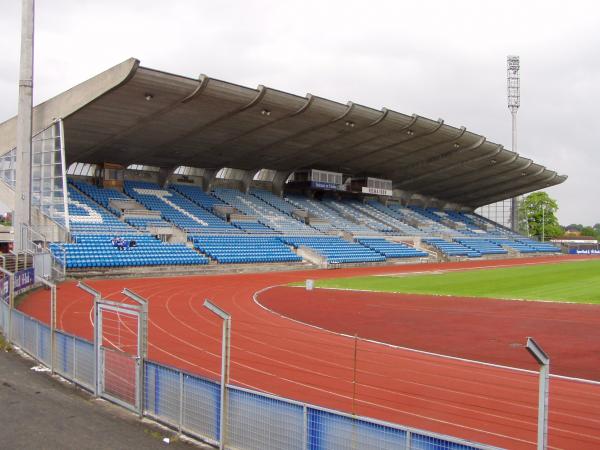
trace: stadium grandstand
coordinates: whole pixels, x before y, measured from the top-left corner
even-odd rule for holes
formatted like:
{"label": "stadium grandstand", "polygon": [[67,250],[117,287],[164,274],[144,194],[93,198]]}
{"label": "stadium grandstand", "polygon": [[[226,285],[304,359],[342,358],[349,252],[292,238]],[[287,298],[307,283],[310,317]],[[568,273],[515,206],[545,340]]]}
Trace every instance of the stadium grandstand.
{"label": "stadium grandstand", "polygon": [[[558,352],[549,346],[558,376],[552,379],[550,443],[551,448],[597,448],[596,409],[589,399],[597,395],[596,372],[567,358],[580,335],[561,335],[554,321],[558,311],[546,301],[531,310],[533,302],[494,302],[501,298],[528,298],[505,282],[506,293],[490,299],[454,297],[480,291],[417,293],[396,289],[414,273],[427,285],[427,272],[445,284],[445,274],[468,278],[489,276],[488,286],[513,277],[523,284],[531,268],[547,278],[561,278],[551,266],[563,266],[565,279],[572,272],[557,246],[521,235],[511,227],[477,213],[480,208],[564,182],[566,177],[468,130],[416,115],[335,101],[309,94],[299,96],[263,86],[250,88],[201,75],[194,79],[144,67],[135,59],[129,59],[33,108],[31,179],[23,186],[23,139],[16,136],[17,117],[0,123],[0,200],[15,211],[15,252],[3,259],[4,277],[0,277],[0,330],[14,343],[54,372],[105,399],[220,448],[293,448],[304,449],[385,448],[490,450],[532,448],[536,428],[534,398],[541,392],[530,358],[522,364],[521,332],[549,343],[562,342]],[[568,305],[569,328],[587,335],[587,313]],[[364,283],[349,289],[335,284],[337,280]],[[371,283],[387,284],[387,291],[373,292]]]}
{"label": "stadium grandstand", "polygon": [[[263,86],[253,89],[201,75],[196,79],[142,67],[137,59],[130,59],[35,107],[33,114],[32,221],[36,244],[50,251],[56,263],[70,272],[172,266],[174,270],[206,270],[210,266],[232,264],[273,264],[330,266],[478,258],[501,258],[559,252],[556,246],[531,240],[474,212],[479,207],[564,182],[566,178],[473,132],[417,115],[408,115],[388,109],[379,110],[350,102],[343,104],[313,95],[299,96]],[[12,209],[15,203],[16,117],[0,124],[0,200]]]}

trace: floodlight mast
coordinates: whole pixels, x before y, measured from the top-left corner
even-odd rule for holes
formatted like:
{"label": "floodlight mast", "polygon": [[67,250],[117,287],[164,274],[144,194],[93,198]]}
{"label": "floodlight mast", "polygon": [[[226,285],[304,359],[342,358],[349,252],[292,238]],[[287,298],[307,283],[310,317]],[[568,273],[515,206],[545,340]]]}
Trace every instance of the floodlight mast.
{"label": "floodlight mast", "polygon": [[[509,55],[507,58],[507,91],[508,107],[511,113],[512,119],[512,151],[517,153],[517,112],[520,106],[520,60],[519,56]],[[517,197],[513,197],[511,201],[511,224],[513,231],[518,231],[518,204]]]}
{"label": "floodlight mast", "polygon": [[519,56],[507,56],[507,89],[508,107],[512,116],[512,151],[517,152],[517,128],[516,117],[520,104],[520,60]]}
{"label": "floodlight mast", "polygon": [[31,225],[31,170],[33,91],[33,61],[34,39],[34,0],[22,0],[21,43],[17,129],[15,192],[15,201],[13,219],[14,238],[15,250],[20,251],[25,249],[24,237],[22,235],[22,225]]}

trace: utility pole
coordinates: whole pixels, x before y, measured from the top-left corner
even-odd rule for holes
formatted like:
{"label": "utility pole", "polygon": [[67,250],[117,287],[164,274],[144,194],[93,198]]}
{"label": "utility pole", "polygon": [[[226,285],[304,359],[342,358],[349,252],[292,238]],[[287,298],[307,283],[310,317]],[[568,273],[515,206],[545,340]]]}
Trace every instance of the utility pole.
{"label": "utility pole", "polygon": [[542,242],[545,242],[545,218],[546,204],[542,204]]}
{"label": "utility pole", "polygon": [[[512,151],[517,153],[517,112],[520,106],[520,60],[519,56],[509,56],[507,58],[507,89],[508,107],[511,113],[512,119]],[[511,227],[513,231],[518,232],[518,198],[514,196],[511,200]]]}
{"label": "utility pole", "polygon": [[19,251],[25,248],[22,233],[22,224],[31,225],[31,171],[32,137],[33,87],[34,13],[34,0],[22,0],[21,44],[17,128],[15,207],[13,218],[14,240],[15,250]]}

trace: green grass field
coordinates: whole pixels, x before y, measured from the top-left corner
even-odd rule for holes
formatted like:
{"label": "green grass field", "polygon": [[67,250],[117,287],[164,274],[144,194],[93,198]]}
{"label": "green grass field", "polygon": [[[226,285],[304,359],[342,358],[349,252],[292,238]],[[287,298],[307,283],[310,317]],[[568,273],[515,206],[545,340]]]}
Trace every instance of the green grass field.
{"label": "green grass field", "polygon": [[503,299],[517,299],[563,301],[583,303],[600,303],[600,260],[557,263],[505,268],[481,269],[430,274],[420,274],[392,276],[375,276],[321,280],[315,283],[317,287],[323,287],[388,292],[479,297]]}

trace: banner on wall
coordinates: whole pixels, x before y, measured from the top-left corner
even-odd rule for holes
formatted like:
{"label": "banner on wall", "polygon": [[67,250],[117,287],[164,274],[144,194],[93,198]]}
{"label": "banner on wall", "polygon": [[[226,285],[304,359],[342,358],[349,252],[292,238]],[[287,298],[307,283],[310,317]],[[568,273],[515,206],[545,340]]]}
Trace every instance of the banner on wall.
{"label": "banner on wall", "polygon": [[569,249],[569,254],[573,254],[592,255],[600,255],[600,250],[596,249],[575,249],[571,248],[573,249]]}
{"label": "banner on wall", "polygon": [[377,188],[369,187],[362,187],[362,193],[377,195],[384,196],[392,196],[394,192],[390,189]]}
{"label": "banner on wall", "polygon": [[311,181],[310,184],[311,188],[315,189],[326,190],[338,190],[339,186],[337,184],[333,183],[317,181]]}
{"label": "banner on wall", "polygon": [[34,284],[35,273],[33,268],[24,269],[19,271],[15,273],[14,278],[15,282],[14,291],[16,293]]}

